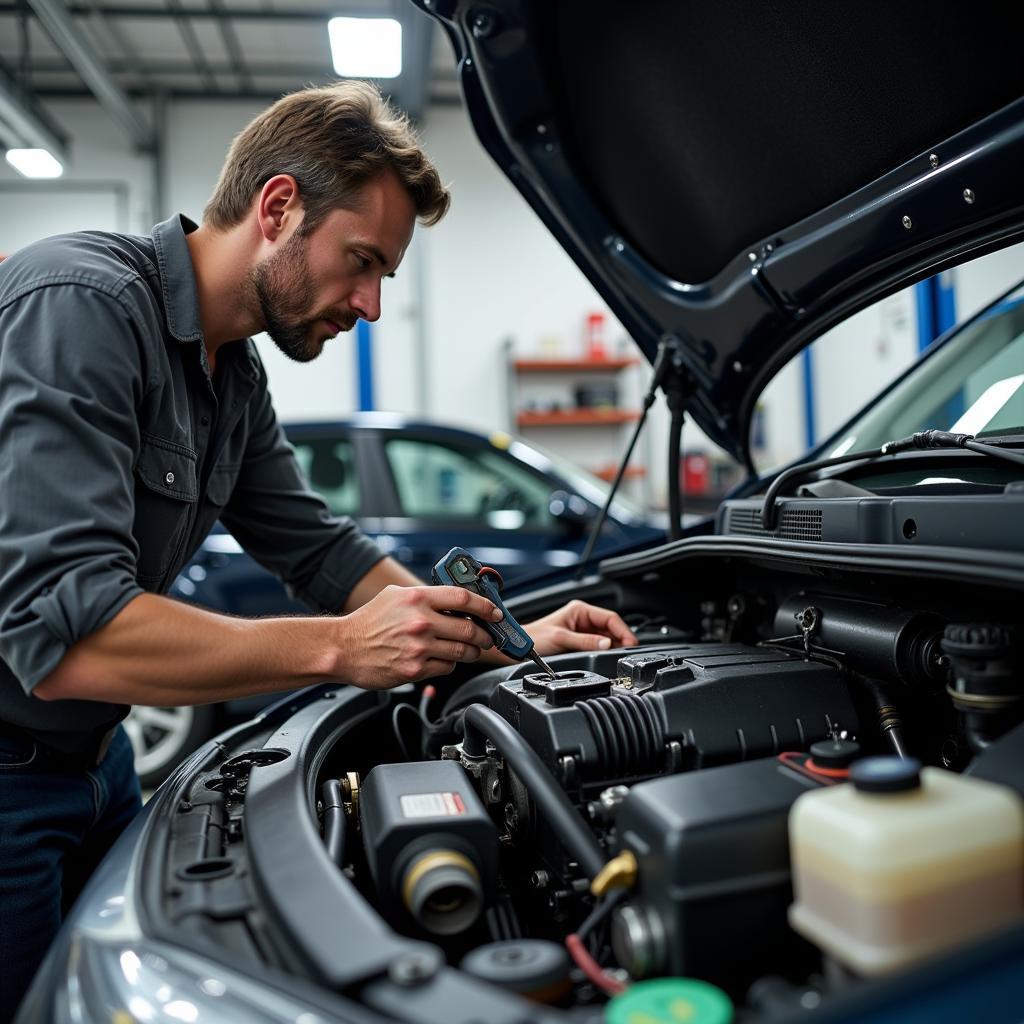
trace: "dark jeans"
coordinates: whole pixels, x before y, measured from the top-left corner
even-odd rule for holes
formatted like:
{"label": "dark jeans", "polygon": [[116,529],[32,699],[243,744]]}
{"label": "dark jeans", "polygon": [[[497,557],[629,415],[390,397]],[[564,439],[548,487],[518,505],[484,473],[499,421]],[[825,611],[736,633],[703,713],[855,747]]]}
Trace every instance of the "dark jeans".
{"label": "dark jeans", "polygon": [[9,1022],[76,896],[110,846],[141,808],[140,787],[134,770],[132,749],[125,731],[119,727],[101,764],[89,770],[71,770],[25,735],[0,731],[0,1022]]}

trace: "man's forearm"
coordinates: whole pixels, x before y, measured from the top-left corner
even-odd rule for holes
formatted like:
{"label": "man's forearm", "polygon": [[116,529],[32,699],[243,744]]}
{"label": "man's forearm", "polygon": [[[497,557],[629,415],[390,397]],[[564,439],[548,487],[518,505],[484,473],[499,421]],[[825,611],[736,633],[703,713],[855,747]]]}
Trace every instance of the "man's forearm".
{"label": "man's forearm", "polygon": [[419,586],[424,583],[398,562],[388,556],[374,565],[359,581],[351,592],[342,610],[347,613],[365,605],[388,585],[408,586]]}
{"label": "man's forearm", "polygon": [[337,651],[343,644],[344,620],[330,617],[233,618],[153,594],[143,594],[132,600],[111,622],[74,645],[51,674],[38,684],[33,695],[43,699],[82,699],[167,706],[210,702],[259,693],[295,689],[337,672]]}

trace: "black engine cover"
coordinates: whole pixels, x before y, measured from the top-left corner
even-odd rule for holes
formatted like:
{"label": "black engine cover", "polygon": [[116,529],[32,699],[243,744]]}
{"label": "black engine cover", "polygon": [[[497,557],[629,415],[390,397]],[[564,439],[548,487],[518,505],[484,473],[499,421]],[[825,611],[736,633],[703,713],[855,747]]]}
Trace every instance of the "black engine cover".
{"label": "black engine cover", "polygon": [[500,683],[491,703],[564,782],[606,786],[670,772],[750,760],[788,750],[805,750],[816,740],[827,738],[837,729],[858,730],[857,717],[841,673],[833,666],[807,661],[785,650],[734,644],[693,644],[671,649],[637,649],[619,658],[615,678],[583,670],[561,671],[555,680],[538,673]]}

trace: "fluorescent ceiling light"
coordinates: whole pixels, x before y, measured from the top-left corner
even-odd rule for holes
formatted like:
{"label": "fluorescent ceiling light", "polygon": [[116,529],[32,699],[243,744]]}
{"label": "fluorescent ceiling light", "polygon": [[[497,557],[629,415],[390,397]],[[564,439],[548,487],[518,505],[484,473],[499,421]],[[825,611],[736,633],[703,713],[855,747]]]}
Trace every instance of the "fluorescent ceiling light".
{"label": "fluorescent ceiling light", "polygon": [[15,148],[6,150],[6,161],[25,177],[34,178],[56,178],[61,176],[63,172],[63,166],[48,150],[39,148]]}
{"label": "fluorescent ceiling light", "polygon": [[336,17],[329,20],[328,28],[334,68],[339,75],[352,78],[394,78],[401,74],[402,25],[398,20],[387,18],[368,18]]}

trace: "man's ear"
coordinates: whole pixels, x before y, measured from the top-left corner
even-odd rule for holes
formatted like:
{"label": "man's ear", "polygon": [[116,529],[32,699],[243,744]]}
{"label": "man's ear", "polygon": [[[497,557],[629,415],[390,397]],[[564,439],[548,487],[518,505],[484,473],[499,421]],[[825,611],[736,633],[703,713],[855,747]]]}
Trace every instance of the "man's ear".
{"label": "man's ear", "polygon": [[296,181],[291,175],[279,174],[269,179],[264,185],[257,199],[257,222],[266,241],[275,241],[301,221],[304,211]]}

